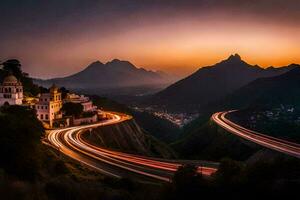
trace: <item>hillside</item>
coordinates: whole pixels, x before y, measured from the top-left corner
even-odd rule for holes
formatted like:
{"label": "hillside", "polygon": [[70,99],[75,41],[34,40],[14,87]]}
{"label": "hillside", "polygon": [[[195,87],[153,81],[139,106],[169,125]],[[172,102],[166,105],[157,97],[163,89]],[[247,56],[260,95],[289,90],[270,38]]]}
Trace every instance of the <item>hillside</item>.
{"label": "hillside", "polygon": [[111,61],[104,64],[99,61],[94,62],[89,65],[83,70],[75,74],[65,77],[61,78],[57,78],[46,80],[35,79],[35,82],[43,86],[48,87],[54,83],[57,85],[66,87],[70,89],[79,89],[86,90],[97,89],[97,91],[105,90],[103,91],[106,92],[109,90],[115,90],[121,88],[128,88],[151,87],[169,84],[173,80],[169,76],[161,72],[155,72],[146,70],[142,68],[137,68],[131,63],[127,61],[123,61],[116,59]]}
{"label": "hillside", "polygon": [[143,131],[135,121],[134,119],[127,121],[117,124],[109,126],[100,127],[96,129],[93,129],[91,133],[87,131],[84,135],[84,138],[88,141],[98,146],[104,147],[109,149],[113,149],[118,151],[125,152],[147,156],[155,157],[170,158],[174,158],[175,155],[170,148],[166,145],[147,134],[143,132]]}
{"label": "hillside", "polygon": [[149,102],[150,103],[165,105],[169,110],[191,110],[200,109],[212,102],[222,98],[243,86],[258,78],[276,76],[288,71],[296,66],[292,65],[286,67],[274,68],[272,67],[264,69],[256,65],[253,66],[243,61],[239,55],[235,54],[230,56],[229,58],[218,63],[212,66],[202,68],[186,78],[179,81],[153,96]]}
{"label": "hillside", "polygon": [[224,104],[226,104],[233,108],[245,108],[249,106],[262,106],[267,107],[280,106],[281,104],[292,105],[298,107],[300,106],[300,67],[295,65],[295,68],[281,75],[275,77],[261,78],[254,81],[250,83],[236,91],[226,99]]}
{"label": "hillside", "polygon": [[180,129],[175,125],[169,121],[168,120],[157,117],[155,115],[145,112],[141,112],[131,109],[125,105],[104,97],[100,97],[95,95],[91,96],[90,96],[94,103],[96,105],[100,108],[101,108],[105,110],[113,111],[125,113],[133,116],[138,125],[142,128],[144,132],[158,139],[163,142],[168,143],[172,142],[177,139],[177,138],[180,133]]}

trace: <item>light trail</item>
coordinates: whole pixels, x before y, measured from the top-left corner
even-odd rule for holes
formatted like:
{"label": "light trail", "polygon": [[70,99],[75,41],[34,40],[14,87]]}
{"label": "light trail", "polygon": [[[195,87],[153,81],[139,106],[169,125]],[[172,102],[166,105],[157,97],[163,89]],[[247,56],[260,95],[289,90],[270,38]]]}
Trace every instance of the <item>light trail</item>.
{"label": "light trail", "polygon": [[230,111],[220,112],[219,112],[212,115],[211,119],[224,129],[238,136],[258,144],[271,149],[299,158],[300,158],[300,146],[299,144],[288,141],[270,136],[254,131],[250,130],[235,123],[231,121],[226,118],[226,115],[230,113],[235,112],[235,110]]}
{"label": "light trail", "polygon": [[[94,124],[72,127],[56,130],[48,131],[47,138],[50,144],[61,152],[70,157],[88,166],[98,170],[99,172],[109,176],[120,178],[126,176],[134,177],[138,176],[140,179],[149,178],[162,181],[170,182],[172,177],[179,167],[180,167],[187,163],[191,163],[196,161],[181,161],[162,159],[142,156],[109,150],[101,147],[95,146],[84,140],[83,133],[87,130],[103,126],[116,124],[133,118],[130,116],[118,113],[107,113],[110,117],[110,119]],[[198,164],[197,171],[204,175],[209,176],[217,171],[218,163],[212,163]]]}

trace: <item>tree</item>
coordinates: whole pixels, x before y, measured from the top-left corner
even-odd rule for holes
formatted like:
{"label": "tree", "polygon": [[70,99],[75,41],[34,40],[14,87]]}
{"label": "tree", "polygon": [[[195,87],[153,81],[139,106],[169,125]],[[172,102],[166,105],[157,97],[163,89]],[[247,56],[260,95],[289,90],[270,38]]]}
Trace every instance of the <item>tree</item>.
{"label": "tree", "polygon": [[224,183],[228,184],[234,182],[234,181],[238,181],[236,177],[241,178],[241,173],[242,173],[245,166],[241,163],[243,162],[236,161],[228,158],[225,158],[221,160],[219,168],[216,174],[216,178],[218,179],[218,182]]}
{"label": "tree", "polygon": [[198,199],[199,194],[203,195],[206,192],[208,192],[208,184],[201,174],[198,173],[197,168],[198,167],[190,165],[186,165],[181,167],[180,167],[175,174],[172,180],[171,189],[172,190],[168,192],[169,196],[166,198],[173,199]]}
{"label": "tree", "polygon": [[71,115],[76,116],[76,117],[81,115],[83,111],[83,107],[80,103],[76,103],[68,102],[69,103],[65,103],[62,108],[62,111],[65,112],[65,115]]}
{"label": "tree", "polygon": [[12,73],[17,79],[21,79],[23,75],[23,73],[21,69],[21,64],[19,60],[15,59],[12,59],[8,60],[1,64],[3,64],[3,69],[8,72]]}
{"label": "tree", "polygon": [[197,168],[194,166],[190,165],[186,165],[181,167],[180,167],[175,174],[173,178],[173,183],[178,187],[183,187],[189,183],[192,180],[199,176],[199,174],[197,172]]}
{"label": "tree", "polygon": [[30,78],[28,74],[23,72],[21,68],[22,65],[21,64],[19,60],[15,59],[11,59],[2,63],[4,72],[7,75],[11,73],[19,80],[22,82],[24,88],[24,92],[28,94],[26,95],[36,95],[40,92],[39,87],[35,84],[33,82],[32,78]]}
{"label": "tree", "polygon": [[66,98],[68,93],[69,93],[69,89],[68,91],[65,87],[61,87],[60,90],[62,94],[62,99],[65,99]]}
{"label": "tree", "polygon": [[50,90],[44,87],[40,86],[39,87],[39,91],[42,93],[49,93],[50,91]]}

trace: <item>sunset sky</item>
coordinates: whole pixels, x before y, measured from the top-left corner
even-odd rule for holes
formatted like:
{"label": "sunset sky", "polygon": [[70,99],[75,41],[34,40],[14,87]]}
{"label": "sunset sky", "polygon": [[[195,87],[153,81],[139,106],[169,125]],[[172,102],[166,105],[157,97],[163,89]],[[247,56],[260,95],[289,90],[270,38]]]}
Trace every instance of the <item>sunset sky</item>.
{"label": "sunset sky", "polygon": [[280,66],[292,63],[300,63],[300,0],[200,0],[194,1],[184,0],[101,0],[97,1],[71,0],[53,0],[49,1],[31,0],[16,1],[12,0],[1,0],[0,7],[1,11],[0,24],[0,60],[11,58],[17,58],[21,60],[24,70],[33,76],[45,78],[68,75],[81,70],[90,63],[97,60],[106,62],[115,58],[128,60],[137,66],[153,70],[162,70],[168,73],[183,76],[193,72],[200,67],[213,64],[225,58],[234,53],[239,53],[247,62],[265,67],[270,66]]}

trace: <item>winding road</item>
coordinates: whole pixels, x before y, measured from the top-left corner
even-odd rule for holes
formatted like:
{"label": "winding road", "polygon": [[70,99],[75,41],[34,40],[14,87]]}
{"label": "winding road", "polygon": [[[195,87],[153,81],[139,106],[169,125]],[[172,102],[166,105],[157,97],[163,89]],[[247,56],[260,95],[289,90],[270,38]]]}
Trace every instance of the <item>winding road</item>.
{"label": "winding road", "polygon": [[98,171],[103,174],[113,177],[120,178],[133,178],[142,181],[162,181],[171,182],[172,177],[179,167],[185,164],[192,164],[198,166],[198,172],[208,176],[217,171],[218,164],[217,163],[201,161],[175,160],[171,160],[140,156],[107,149],[95,146],[85,141],[82,135],[85,131],[102,126],[117,124],[133,118],[130,116],[118,113],[106,113],[111,116],[110,119],[94,124],[66,128],[48,131],[47,134],[45,143],[55,148],[64,154]]}
{"label": "winding road", "polygon": [[263,134],[255,131],[250,130],[235,123],[226,118],[226,115],[230,113],[234,112],[237,110],[233,110],[231,111],[219,112],[212,115],[211,119],[224,129],[236,135],[245,139],[273,150],[281,152],[295,157],[300,158],[300,146],[299,144],[280,139],[266,135]]}

